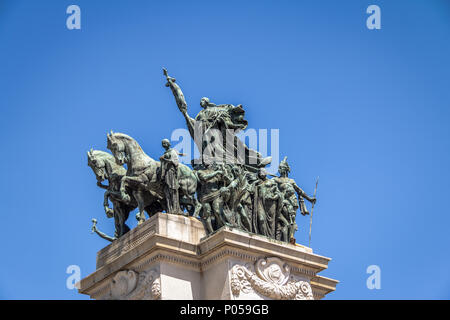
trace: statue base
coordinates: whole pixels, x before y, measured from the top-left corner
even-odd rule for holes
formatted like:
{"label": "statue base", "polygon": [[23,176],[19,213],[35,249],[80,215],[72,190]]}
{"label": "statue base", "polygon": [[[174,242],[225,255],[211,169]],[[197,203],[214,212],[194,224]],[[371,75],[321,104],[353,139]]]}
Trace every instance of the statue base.
{"label": "statue base", "polygon": [[313,253],[312,249],[298,244],[287,243],[225,227],[208,236],[201,221],[195,218],[172,214],[158,213],[140,225],[98,252],[96,271],[80,281],[79,293],[88,295],[93,299],[117,299],[121,300],[150,299],[191,299],[198,300],[221,299],[227,300],[246,299],[321,299],[327,294],[335,290],[338,281],[317,275],[321,271],[327,268],[328,263],[331,259]]}

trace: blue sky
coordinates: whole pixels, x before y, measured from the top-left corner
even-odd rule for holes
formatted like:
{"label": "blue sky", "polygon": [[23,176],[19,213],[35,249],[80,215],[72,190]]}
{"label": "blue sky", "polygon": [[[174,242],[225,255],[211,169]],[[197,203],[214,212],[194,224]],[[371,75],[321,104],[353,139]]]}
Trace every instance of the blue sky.
{"label": "blue sky", "polygon": [[[147,154],[156,159],[161,153],[160,141],[175,129],[184,127],[184,122],[164,81],[161,70],[163,66],[179,80],[193,116],[200,110],[199,99],[206,95],[215,103],[243,104],[250,128],[280,129],[280,156],[288,156],[292,170],[291,175],[308,194],[313,193],[315,177],[320,176],[317,205],[314,210],[312,246],[316,253],[333,258],[323,275],[340,280],[337,290],[327,299],[450,299],[449,210],[447,201],[450,190],[450,4],[446,1],[176,1],[38,1],[0,0],[0,132],[2,137],[0,166],[4,171],[1,185],[3,230],[1,234],[0,299],[87,299],[75,291],[66,289],[66,267],[79,264],[83,278],[94,271],[96,252],[108,243],[90,232],[91,218],[97,218],[100,229],[113,234],[113,222],[105,217],[102,207],[103,192],[98,188],[93,174],[87,166],[86,151],[91,148],[106,150],[106,133],[110,130],[127,133],[137,139]],[[81,7],[81,30],[67,30],[66,9],[72,3]],[[366,267],[377,264],[381,269],[381,290],[369,290],[366,286]],[[366,8],[375,3],[381,8],[381,30],[368,30]],[[307,244],[309,218],[298,215],[297,242]]]}

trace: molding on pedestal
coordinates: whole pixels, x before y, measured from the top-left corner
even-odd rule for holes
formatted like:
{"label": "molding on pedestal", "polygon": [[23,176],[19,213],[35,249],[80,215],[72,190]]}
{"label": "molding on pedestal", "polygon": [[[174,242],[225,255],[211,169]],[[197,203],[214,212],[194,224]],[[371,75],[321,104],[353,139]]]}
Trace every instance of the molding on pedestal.
{"label": "molding on pedestal", "polygon": [[290,244],[226,227],[205,238],[203,223],[194,218],[177,215],[159,213],[97,253],[97,270],[85,278],[80,283],[80,293],[88,294],[94,299],[171,299],[171,291],[183,285],[188,299],[236,299],[240,298],[259,299],[263,298],[276,299],[320,299],[330,292],[334,291],[338,281],[317,275],[317,273],[327,268],[331,259],[313,253],[311,249],[303,246]]}

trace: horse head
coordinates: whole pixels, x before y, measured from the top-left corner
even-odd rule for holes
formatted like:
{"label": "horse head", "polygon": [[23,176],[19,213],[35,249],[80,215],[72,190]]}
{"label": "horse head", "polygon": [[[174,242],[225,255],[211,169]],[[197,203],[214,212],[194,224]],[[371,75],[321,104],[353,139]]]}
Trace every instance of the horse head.
{"label": "horse head", "polygon": [[91,150],[87,152],[88,161],[88,165],[93,171],[96,176],[97,180],[100,182],[110,178],[110,177],[113,172],[118,173],[123,175],[126,173],[126,169],[116,163],[114,156],[104,151],[96,150],[91,149]]}
{"label": "horse head", "polygon": [[127,164],[130,160],[130,153],[127,149],[127,145],[134,139],[124,134],[120,133],[114,133],[112,132],[107,134],[107,148],[111,151],[114,156],[115,160],[117,164],[122,165]]}
{"label": "horse head", "polygon": [[121,133],[116,133],[112,132],[107,134],[107,147],[113,154],[117,164],[121,165],[126,164],[131,173],[140,171],[151,166],[155,166],[156,161],[149,157],[142,149],[136,140],[129,136],[125,134]]}

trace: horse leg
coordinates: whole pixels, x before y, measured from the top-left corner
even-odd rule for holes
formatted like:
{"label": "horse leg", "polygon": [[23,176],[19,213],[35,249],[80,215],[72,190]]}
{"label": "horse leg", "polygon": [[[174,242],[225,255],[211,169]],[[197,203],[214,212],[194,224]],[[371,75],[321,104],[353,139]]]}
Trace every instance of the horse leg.
{"label": "horse leg", "polygon": [[103,202],[104,207],[108,207],[109,209],[109,204],[108,200],[110,192],[109,191],[105,191],[104,196],[104,204]]}
{"label": "horse leg", "polygon": [[114,237],[117,239],[121,236],[121,227],[120,216],[120,212],[119,205],[116,204],[118,203],[113,203],[113,210],[112,208],[113,213],[115,229]]}
{"label": "horse leg", "polygon": [[114,210],[109,207],[109,203],[108,200],[110,195],[110,191],[106,191],[104,194],[104,202],[103,204],[105,212],[107,217],[110,218],[113,216],[114,212]]}
{"label": "horse leg", "polygon": [[130,229],[126,224],[127,218],[128,220],[130,210],[128,206],[122,204],[119,206],[119,210],[118,214],[120,221],[120,236],[121,236],[127,233]]}
{"label": "horse leg", "polygon": [[135,191],[134,193],[133,191],[133,195],[137,201],[139,213],[138,220],[138,225],[142,224],[146,219],[145,214],[145,199],[143,194],[142,191]]}
{"label": "horse leg", "polygon": [[120,186],[120,194],[123,201],[128,202],[130,201],[130,196],[126,193],[126,189],[128,181],[129,180],[127,176],[123,176],[121,179]]}
{"label": "horse leg", "polygon": [[120,238],[123,234],[123,223],[124,225],[123,215],[120,204],[118,203],[113,203],[114,207],[114,213],[115,229],[115,234],[116,238]]}

